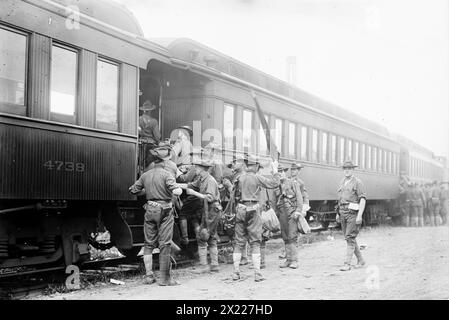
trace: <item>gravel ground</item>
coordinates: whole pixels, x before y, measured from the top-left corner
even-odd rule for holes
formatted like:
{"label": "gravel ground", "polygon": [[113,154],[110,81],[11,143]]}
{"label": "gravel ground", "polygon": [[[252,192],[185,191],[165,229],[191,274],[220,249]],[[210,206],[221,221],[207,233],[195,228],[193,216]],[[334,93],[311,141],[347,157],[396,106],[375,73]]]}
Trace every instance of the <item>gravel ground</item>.
{"label": "gravel ground", "polygon": [[354,269],[348,272],[339,271],[345,252],[345,243],[340,232],[317,235],[324,241],[304,241],[299,250],[300,268],[295,270],[291,269],[285,270],[278,267],[280,261],[278,257],[282,243],[281,239],[270,240],[267,245],[267,268],[262,270],[266,280],[258,283],[254,282],[253,271],[246,266],[242,267],[244,279],[236,282],[231,280],[232,264],[221,264],[219,274],[192,275],[192,268],[174,271],[174,276],[182,285],[173,287],[162,287],[155,285],[143,285],[140,278],[127,279],[125,285],[101,284],[85,290],[35,297],[34,299],[195,299],[203,300],[214,299],[268,299],[449,299],[449,226],[416,228],[386,227],[362,230],[357,241],[367,247],[362,251],[368,265],[362,269]]}

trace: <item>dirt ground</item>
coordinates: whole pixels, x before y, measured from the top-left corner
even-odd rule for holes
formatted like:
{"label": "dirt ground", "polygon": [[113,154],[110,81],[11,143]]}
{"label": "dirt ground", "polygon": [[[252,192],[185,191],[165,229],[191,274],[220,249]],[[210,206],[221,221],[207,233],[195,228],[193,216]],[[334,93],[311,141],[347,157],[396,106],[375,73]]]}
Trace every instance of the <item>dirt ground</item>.
{"label": "dirt ground", "polygon": [[254,282],[253,271],[246,266],[242,267],[243,280],[232,281],[231,276],[233,268],[231,264],[220,264],[220,272],[216,274],[193,275],[192,268],[174,271],[174,277],[182,284],[174,287],[161,287],[157,285],[143,285],[140,278],[128,279],[125,285],[102,284],[90,289],[36,297],[35,299],[170,299],[197,299],[201,300],[216,299],[265,299],[269,300],[284,299],[449,299],[449,226],[416,228],[388,227],[363,229],[358,238],[358,243],[366,246],[362,252],[368,264],[364,269],[353,269],[347,272],[339,271],[345,252],[345,243],[340,232],[336,231],[330,235],[326,234],[320,237],[324,240],[301,245],[299,251],[300,265],[299,269],[282,269],[278,267],[280,261],[278,257],[282,243],[281,239],[270,240],[267,244],[267,268],[262,270],[266,280],[258,283]]}

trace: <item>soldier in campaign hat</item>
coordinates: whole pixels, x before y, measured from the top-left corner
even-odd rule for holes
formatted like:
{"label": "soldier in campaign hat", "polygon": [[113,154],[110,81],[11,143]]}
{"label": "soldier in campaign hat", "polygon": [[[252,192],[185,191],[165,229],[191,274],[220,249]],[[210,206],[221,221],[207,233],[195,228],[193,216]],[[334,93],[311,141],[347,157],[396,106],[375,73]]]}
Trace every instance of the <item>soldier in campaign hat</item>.
{"label": "soldier in campaign hat", "polygon": [[242,255],[242,250],[248,240],[250,244],[253,264],[256,282],[265,280],[260,271],[261,263],[261,253],[260,248],[262,240],[262,234],[263,232],[261,214],[261,206],[259,202],[259,193],[261,188],[273,189],[278,187],[280,181],[276,163],[271,163],[272,172],[273,176],[269,178],[258,174],[260,164],[258,160],[252,156],[248,156],[244,161],[245,165],[244,170],[236,182],[234,192],[240,196],[236,209],[235,240],[233,258],[234,266],[233,281],[240,279],[240,263]]}
{"label": "soldier in campaign hat", "polygon": [[338,209],[337,218],[341,223],[342,231],[347,243],[346,257],[344,262],[344,266],[339,270],[343,271],[347,271],[351,269],[351,260],[353,255],[356,255],[358,262],[356,267],[363,267],[365,263],[357,243],[356,238],[359,232],[362,222],[362,217],[366,203],[366,190],[362,181],[354,175],[354,170],[357,166],[353,164],[349,159],[343,163],[342,167],[345,176],[340,183],[337,193],[338,193]]}
{"label": "soldier in campaign hat", "polygon": [[166,286],[171,286],[179,284],[172,279],[170,271],[171,267],[170,255],[173,235],[174,218],[172,197],[181,195],[182,190],[176,183],[174,176],[164,168],[164,161],[170,158],[170,148],[162,147],[152,150],[157,159],[154,167],[142,174],[138,180],[129,188],[129,193],[138,195],[142,193],[146,194],[147,203],[145,204],[144,229],[144,263],[146,271],[145,283],[150,284],[156,282],[152,267],[153,260],[152,255],[153,250],[158,244],[160,251],[159,260],[161,275],[159,285]]}
{"label": "soldier in campaign hat", "polygon": [[302,212],[303,203],[303,199],[298,181],[287,177],[286,173],[289,169],[289,167],[280,165],[278,169],[281,175],[279,188],[276,189],[277,207],[279,214],[279,219],[281,227],[281,234],[285,247],[285,262],[280,265],[281,268],[285,268],[289,267],[293,269],[299,268],[297,262],[298,260],[296,243],[298,238],[298,229],[297,224],[299,216]]}
{"label": "soldier in campaign hat", "polygon": [[[197,172],[197,177],[194,181],[187,184],[180,184],[181,187],[186,189],[186,193],[200,198],[202,201],[199,210],[201,210],[201,220],[200,229],[197,235],[198,251],[200,263],[200,268],[195,271],[195,273],[202,273],[210,271],[214,272],[218,272],[218,254],[217,241],[218,237],[217,230],[218,223],[221,216],[222,209],[220,199],[218,184],[209,171],[213,164],[212,160],[196,158],[193,163]],[[210,268],[207,268],[207,251],[208,247],[211,260]],[[199,191],[194,191],[194,189]]]}
{"label": "soldier in campaign hat", "polygon": [[155,148],[159,143],[161,139],[161,134],[159,129],[159,125],[157,120],[151,116],[151,111],[155,110],[156,106],[152,104],[149,100],[146,100],[140,109],[143,113],[139,118],[139,124],[138,129],[139,135],[139,139],[142,146],[141,162],[144,168],[148,166],[150,162],[153,158],[149,156],[149,150]]}

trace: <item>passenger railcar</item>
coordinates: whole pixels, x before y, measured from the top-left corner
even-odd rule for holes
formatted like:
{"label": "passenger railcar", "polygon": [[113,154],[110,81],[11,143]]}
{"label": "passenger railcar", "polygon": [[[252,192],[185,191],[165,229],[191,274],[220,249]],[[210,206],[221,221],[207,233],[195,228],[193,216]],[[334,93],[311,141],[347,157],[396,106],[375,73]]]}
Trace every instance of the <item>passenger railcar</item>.
{"label": "passenger railcar", "polygon": [[[334,208],[337,187],[342,177],[341,165],[345,159],[350,158],[358,165],[357,174],[367,185],[368,191],[367,222],[375,222],[386,216],[390,207],[390,200],[396,199],[399,174],[399,144],[391,137],[385,128],[329,103],[277,79],[261,72],[205,46],[188,39],[178,39],[171,41],[165,39],[161,43],[170,51],[172,62],[183,69],[163,73],[166,79],[162,112],[164,123],[164,136],[168,135],[170,128],[187,124],[201,127],[201,137],[197,137],[203,145],[209,142],[211,136],[223,146],[227,155],[242,152],[256,153],[262,156],[267,154],[266,142],[255,111],[255,107],[249,89],[255,90],[273,132],[273,136],[280,151],[280,161],[284,163],[301,162],[307,167],[301,171],[302,177],[306,182],[311,201],[312,212],[331,212]],[[317,218],[323,220],[326,225],[327,216],[317,214]],[[212,136],[216,128],[223,136]]]}
{"label": "passenger railcar", "polygon": [[391,201],[397,197],[401,157],[410,147],[393,139],[385,128],[268,75],[212,49],[188,39],[161,39],[145,40],[138,24],[126,8],[111,2],[82,0],[5,0],[0,2],[0,136],[0,158],[0,268],[35,265],[64,260],[65,265],[80,262],[89,256],[88,244],[101,247],[91,235],[106,228],[111,234],[111,243],[127,254],[136,254],[143,242],[143,200],[128,195],[128,188],[140,174],[138,159],[139,142],[137,134],[138,106],[148,99],[158,107],[157,112],[163,137],[168,139],[172,130],[181,125],[191,125],[194,129],[193,144],[205,146],[211,139],[223,146],[222,160],[228,164],[238,153],[249,152],[268,158],[266,143],[250,92],[254,90],[265,113],[280,151],[280,161],[286,164],[299,161],[306,166],[301,173],[310,195],[313,216],[324,225],[332,221],[337,187],[342,175],[340,164],[349,157],[359,166],[356,171],[367,186],[368,202],[365,217],[367,223],[380,221],[391,209]]}
{"label": "passenger railcar", "polygon": [[400,166],[401,174],[406,175],[411,181],[421,183],[427,183],[435,181],[440,181],[444,180],[445,172],[445,159],[438,160],[432,151],[403,136],[398,135],[397,138],[401,151],[401,161]]}
{"label": "passenger railcar", "polygon": [[[127,188],[135,181],[137,170],[137,133],[139,68],[145,68],[151,58],[167,62],[168,50],[142,39],[142,31],[132,15],[122,6],[100,1],[29,0],[25,1],[6,0],[0,2],[0,171],[0,268],[36,265],[58,261],[64,258],[66,264],[80,262],[89,256],[88,243],[95,243],[90,236],[105,227],[111,232],[112,243],[125,252],[133,249],[133,244],[142,240],[140,221],[137,234],[140,239],[133,237],[134,197],[129,196]],[[132,201],[131,209],[126,201]]]}

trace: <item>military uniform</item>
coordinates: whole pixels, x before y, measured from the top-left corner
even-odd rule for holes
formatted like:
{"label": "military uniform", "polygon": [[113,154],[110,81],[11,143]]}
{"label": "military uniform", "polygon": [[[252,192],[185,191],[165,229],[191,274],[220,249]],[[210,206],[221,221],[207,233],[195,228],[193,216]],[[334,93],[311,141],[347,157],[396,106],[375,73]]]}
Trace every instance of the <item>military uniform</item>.
{"label": "military uniform", "polygon": [[438,186],[435,181],[433,185],[431,188],[431,196],[430,200],[431,208],[431,219],[433,219],[434,223],[435,226],[439,225],[440,215],[440,208],[441,210],[440,202],[441,188]]}
{"label": "military uniform", "polygon": [[145,112],[139,118],[139,141],[141,145],[140,163],[142,163],[144,169],[155,159],[149,154],[150,150],[156,148],[159,143],[161,139],[161,134],[159,130],[159,125],[157,119],[152,118],[149,114],[145,113],[156,109],[156,106],[151,104],[151,102],[147,100],[140,109]]}
{"label": "military uniform", "polygon": [[[303,204],[305,204],[309,205],[309,196],[303,180],[299,178],[299,173],[295,175],[292,174],[292,179],[299,183],[302,197],[303,201],[302,199]],[[304,167],[302,166],[304,165],[294,163],[291,167],[291,173],[292,171],[293,170],[298,170]]]}
{"label": "military uniform", "polygon": [[425,199],[423,199],[424,196],[422,192],[416,183],[414,183],[411,189],[410,195],[411,197],[411,206],[410,225],[413,227],[418,226],[422,226],[423,224],[423,211]]}
{"label": "military uniform", "polygon": [[146,211],[144,221],[144,236],[145,240],[144,247],[144,257],[147,274],[150,278],[154,278],[152,271],[152,253],[158,243],[160,250],[159,260],[162,280],[159,285],[173,285],[177,283],[171,279],[170,272],[170,255],[174,221],[172,198],[172,192],[177,189],[181,191],[178,186],[173,175],[163,168],[163,164],[161,162],[160,165],[156,164],[154,168],[144,173],[129,189],[132,194],[136,194],[145,189],[146,199],[148,200],[144,207]]}
{"label": "military uniform", "polygon": [[440,201],[441,207],[440,214],[443,221],[443,224],[446,225],[448,224],[449,204],[449,189],[442,187],[440,195]]}
{"label": "military uniform", "polygon": [[[259,191],[263,188],[273,189],[279,187],[279,174],[277,173],[271,178],[267,178],[250,170],[243,173],[239,178],[237,183],[237,187],[241,195],[240,201],[236,207],[235,243],[233,256],[235,272],[232,279],[236,280],[240,278],[240,271],[239,267],[243,249],[247,240],[250,243],[254,270],[255,270],[255,280],[258,281],[264,280],[260,273],[260,245],[262,241],[262,235],[263,231],[260,206],[259,201]],[[260,164],[255,159],[247,159],[247,166],[256,166]]]}
{"label": "military uniform", "polygon": [[[342,231],[347,243],[347,248],[344,271],[350,269],[350,262],[354,253],[358,261],[358,265],[363,265],[364,261],[357,243],[356,238],[360,229],[360,225],[356,223],[356,221],[358,210],[349,208],[350,205],[358,205],[362,198],[366,199],[366,190],[362,181],[353,175],[350,178],[346,177],[341,180],[337,193],[338,193],[338,211],[340,218]],[[351,161],[346,161],[343,165],[343,169],[348,168],[355,168]]]}
{"label": "military uniform", "polygon": [[[281,178],[281,182],[278,189],[276,190],[277,204],[277,208],[279,212],[279,219],[281,227],[281,235],[285,245],[286,255],[286,262],[279,267],[285,267],[296,268],[298,267],[297,262],[298,259],[297,254],[296,244],[298,236],[297,217],[295,214],[302,212],[303,200],[303,196],[301,192],[300,185],[297,181],[287,178]],[[287,170],[287,168],[281,168],[278,170]]]}
{"label": "military uniform", "polygon": [[399,186],[399,195],[398,199],[399,203],[400,213],[403,223],[403,225],[408,225],[409,213],[409,204],[407,201],[407,186],[405,182],[402,182]]}
{"label": "military uniform", "polygon": [[[217,227],[221,217],[222,209],[220,201],[220,195],[218,185],[215,179],[210,174],[208,171],[202,171],[194,182],[188,183],[187,188],[197,188],[200,193],[206,196],[201,207],[202,216],[201,225],[201,229],[197,236],[198,249],[201,267],[200,272],[204,272],[207,265],[207,247],[209,247],[211,262],[210,271],[218,271],[218,251],[217,244],[218,238]],[[206,170],[212,166],[212,163],[207,161],[198,161],[193,164],[206,168]]]}
{"label": "military uniform", "polygon": [[[188,195],[184,192],[181,197],[182,207],[179,213],[179,219],[181,231],[182,244],[186,245],[189,243],[188,232],[188,221],[190,221],[193,226],[196,238],[198,234],[200,229],[201,214],[202,200],[193,195]],[[183,174],[178,177],[177,181],[181,183],[190,183],[194,181],[198,178],[196,170],[194,165],[192,165],[187,168],[187,172]],[[196,191],[200,191],[194,186],[190,187]]]}

